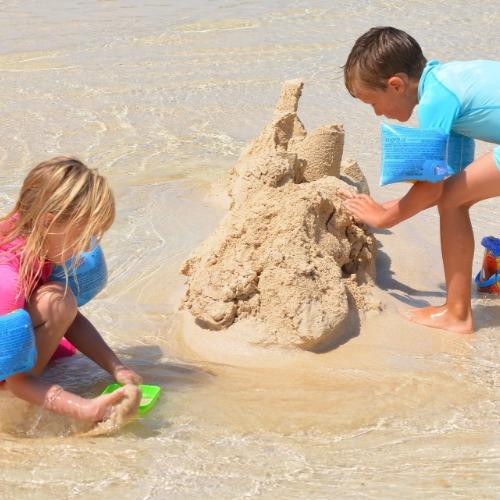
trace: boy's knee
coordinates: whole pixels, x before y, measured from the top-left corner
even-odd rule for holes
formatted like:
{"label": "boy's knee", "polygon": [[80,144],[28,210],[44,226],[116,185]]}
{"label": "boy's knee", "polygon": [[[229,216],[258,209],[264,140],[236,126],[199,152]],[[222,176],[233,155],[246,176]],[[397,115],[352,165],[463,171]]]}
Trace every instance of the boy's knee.
{"label": "boy's knee", "polygon": [[34,292],[27,305],[27,308],[35,325],[46,322],[49,318],[69,324],[74,320],[78,312],[76,300],[70,288],[60,283],[50,282],[41,286]]}
{"label": "boy's knee", "polygon": [[461,197],[456,195],[455,191],[450,189],[446,189],[446,185],[438,202],[438,208],[440,213],[445,212],[452,210],[469,209],[473,203],[465,202]]}
{"label": "boy's knee", "polygon": [[461,180],[456,177],[451,177],[444,181],[443,186],[442,192],[437,204],[440,212],[459,208],[463,202],[460,195],[460,190],[456,188],[458,187],[457,182]]}
{"label": "boy's knee", "polygon": [[454,203],[452,198],[447,198],[443,195],[439,200],[437,206],[438,204],[438,210],[441,215],[444,212],[458,208],[458,206]]}
{"label": "boy's knee", "polygon": [[426,183],[430,188],[428,191],[428,206],[433,206],[438,205],[443,195],[444,189],[443,182],[437,183]]}

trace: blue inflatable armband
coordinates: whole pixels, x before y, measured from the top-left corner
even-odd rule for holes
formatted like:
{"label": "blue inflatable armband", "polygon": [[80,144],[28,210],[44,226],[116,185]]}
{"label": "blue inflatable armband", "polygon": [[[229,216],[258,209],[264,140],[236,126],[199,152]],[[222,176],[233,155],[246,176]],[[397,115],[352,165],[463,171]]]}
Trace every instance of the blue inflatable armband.
{"label": "blue inflatable armband", "polygon": [[5,315],[0,316],[0,380],[4,380],[16,373],[30,371],[36,363],[37,354],[33,328],[30,316],[26,310],[19,309]]}
{"label": "blue inflatable armband", "polygon": [[404,181],[416,181],[439,182],[454,172],[447,165],[447,155],[448,135],[437,129],[422,129],[405,127],[381,123],[382,160],[380,185]]}
{"label": "blue inflatable armband", "polygon": [[[77,266],[73,267],[74,258],[70,259],[65,263],[68,270],[68,285],[74,294],[79,307],[84,305],[97,295],[106,286],[108,276],[106,262],[101,248],[98,244],[91,251],[82,253],[77,262]],[[59,282],[65,284],[66,280],[64,270],[62,266],[55,266],[49,280]]]}
{"label": "blue inflatable armband", "polygon": [[452,171],[455,173],[459,172],[474,161],[475,149],[475,144],[474,139],[456,133],[452,131],[449,136],[448,147],[448,164]]}

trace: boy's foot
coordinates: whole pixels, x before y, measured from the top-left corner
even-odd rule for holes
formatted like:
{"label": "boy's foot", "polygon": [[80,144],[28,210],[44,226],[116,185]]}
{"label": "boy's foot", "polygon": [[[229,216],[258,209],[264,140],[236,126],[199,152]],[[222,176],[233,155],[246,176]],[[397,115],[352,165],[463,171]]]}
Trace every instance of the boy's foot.
{"label": "boy's foot", "polygon": [[410,321],[430,327],[463,334],[469,334],[473,332],[473,326],[471,314],[466,320],[461,320],[451,314],[446,305],[440,306],[430,306],[422,308],[413,308],[400,312],[404,317]]}
{"label": "boy's foot", "polygon": [[94,401],[99,407],[99,417],[92,420],[99,423],[84,435],[88,436],[109,435],[122,427],[137,415],[137,411],[141,398],[141,391],[137,386],[129,384],[109,394],[97,397]]}

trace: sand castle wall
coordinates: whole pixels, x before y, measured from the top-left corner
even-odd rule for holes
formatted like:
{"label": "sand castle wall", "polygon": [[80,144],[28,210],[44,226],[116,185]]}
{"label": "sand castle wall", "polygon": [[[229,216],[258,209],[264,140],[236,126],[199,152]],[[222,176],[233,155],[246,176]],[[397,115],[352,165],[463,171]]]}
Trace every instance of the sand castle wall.
{"label": "sand castle wall", "polygon": [[357,224],[343,207],[338,190],[368,191],[367,181],[355,161],[342,162],[344,133],[342,125],[327,125],[308,133],[296,113],[303,85],[299,79],[284,83],[273,119],[246,149],[230,173],[230,209],[213,234],[195,250],[180,271],[188,277],[187,288],[182,305],[203,329],[232,332],[253,344],[289,346],[312,349],[340,338],[346,333],[347,319],[353,308],[358,314],[368,306],[365,297],[373,283],[374,273],[375,241],[365,226]]}

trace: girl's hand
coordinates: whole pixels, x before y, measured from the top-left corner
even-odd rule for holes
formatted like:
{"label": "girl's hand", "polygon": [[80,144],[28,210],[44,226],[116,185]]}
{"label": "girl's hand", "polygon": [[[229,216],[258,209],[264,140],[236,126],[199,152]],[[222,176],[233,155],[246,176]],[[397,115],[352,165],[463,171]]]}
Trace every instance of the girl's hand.
{"label": "girl's hand", "polygon": [[113,375],[114,379],[119,383],[123,385],[130,384],[138,385],[142,383],[142,377],[134,371],[128,367],[124,365],[118,365],[114,370]]}
{"label": "girl's hand", "polygon": [[373,200],[369,195],[363,194],[357,194],[348,199],[345,200],[343,204],[354,217],[358,221],[369,225],[376,228],[386,227],[387,209],[383,206]]}

